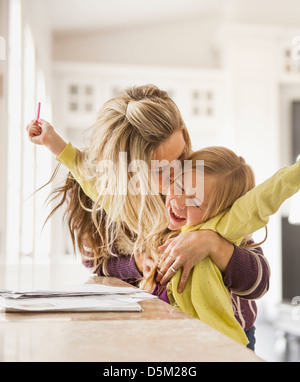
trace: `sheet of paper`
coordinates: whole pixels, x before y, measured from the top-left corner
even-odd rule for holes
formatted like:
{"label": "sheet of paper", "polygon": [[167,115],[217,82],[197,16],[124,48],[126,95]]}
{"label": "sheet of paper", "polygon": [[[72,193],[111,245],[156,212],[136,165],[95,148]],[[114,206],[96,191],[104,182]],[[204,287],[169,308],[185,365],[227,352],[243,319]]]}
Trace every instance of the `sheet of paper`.
{"label": "sheet of paper", "polygon": [[135,299],[125,295],[110,295],[106,296],[91,296],[69,297],[55,297],[39,298],[17,299],[10,299],[0,298],[0,307],[7,312],[69,312],[114,311],[142,311],[141,307]]}
{"label": "sheet of paper", "polygon": [[61,312],[106,311],[141,311],[142,309],[138,302],[147,299],[155,299],[157,297],[136,288],[130,287],[115,287],[98,284],[82,284],[84,285],[66,286],[49,290],[34,290],[10,291],[4,290],[0,291],[0,309],[9,312]]}
{"label": "sheet of paper", "polygon": [[21,298],[41,297],[76,296],[104,295],[115,294],[133,294],[146,293],[139,289],[131,287],[115,287],[106,285],[96,284],[83,284],[81,285],[77,285],[67,286],[56,288],[49,290],[26,290],[16,291],[0,290],[0,297],[16,299]]}

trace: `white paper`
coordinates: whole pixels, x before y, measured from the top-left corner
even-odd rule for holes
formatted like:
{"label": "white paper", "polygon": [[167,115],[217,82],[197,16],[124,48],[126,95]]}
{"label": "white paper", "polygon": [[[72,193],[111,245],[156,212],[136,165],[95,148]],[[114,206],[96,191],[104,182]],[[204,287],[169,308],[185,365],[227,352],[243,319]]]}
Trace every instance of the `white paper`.
{"label": "white paper", "polygon": [[139,289],[131,287],[115,287],[106,285],[96,284],[83,284],[81,285],[77,285],[60,287],[49,290],[32,290],[10,291],[6,290],[0,291],[0,297],[16,299],[22,298],[41,297],[55,297],[62,296],[60,297],[71,296],[83,296],[98,295],[121,294],[133,294],[146,293]]}
{"label": "white paper", "polygon": [[0,307],[7,312],[75,312],[108,311],[141,311],[142,309],[140,305],[135,300],[127,296],[112,295],[108,296],[98,296],[64,297],[33,298],[21,299],[8,299],[0,298]]}
{"label": "white paper", "polygon": [[136,288],[130,287],[115,287],[98,284],[84,284],[82,285],[69,286],[50,290],[44,290],[0,291],[0,308],[8,312],[65,312],[116,311],[141,311],[142,309],[138,302],[143,300],[157,298],[157,297]]}

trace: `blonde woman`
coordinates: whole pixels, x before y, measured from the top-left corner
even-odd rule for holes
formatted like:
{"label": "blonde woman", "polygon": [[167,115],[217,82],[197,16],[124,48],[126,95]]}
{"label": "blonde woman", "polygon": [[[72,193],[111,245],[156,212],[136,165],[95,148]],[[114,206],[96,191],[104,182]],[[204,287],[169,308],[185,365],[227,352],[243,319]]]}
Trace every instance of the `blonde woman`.
{"label": "blonde woman", "polygon": [[[147,229],[147,234],[151,235],[161,231],[161,224],[167,222],[167,215],[164,211],[163,198],[159,195],[144,195],[140,197],[128,192],[120,192],[121,183],[128,184],[135,174],[128,171],[128,164],[120,161],[119,152],[127,153],[127,163],[138,159],[149,166],[151,159],[171,161],[178,159],[184,159],[191,149],[190,139],[185,125],[178,109],[167,93],[151,85],[128,89],[123,92],[119,96],[108,101],[102,106],[95,123],[90,129],[90,140],[87,152],[80,152],[68,144],[57,134],[49,123],[43,120],[31,122],[27,127],[29,137],[33,143],[44,145],[56,156],[58,160],[69,168],[87,196],[92,200],[92,216],[100,238],[94,260],[97,267],[101,267],[105,270],[107,261],[110,257],[113,242],[120,255],[134,254],[139,270],[142,271],[143,255],[145,246],[143,230]],[[114,163],[114,176],[109,172],[103,171],[100,176],[98,165],[107,161]],[[159,181],[159,190],[163,187],[160,176]],[[145,183],[144,179],[140,179],[141,183]],[[149,184],[144,184],[146,189]]]}
{"label": "blonde woman", "polygon": [[[111,247],[113,242],[117,251],[122,255],[134,254],[134,259],[140,274],[143,274],[144,247],[145,247],[143,230],[147,228],[147,236],[152,236],[161,231],[161,227],[167,223],[168,217],[164,207],[164,201],[162,195],[145,195],[140,198],[133,195],[118,195],[118,188],[117,179],[122,179],[123,173],[128,178],[134,176],[124,168],[119,167],[119,152],[128,152],[128,163],[133,160],[143,160],[149,164],[151,160],[166,161],[170,163],[177,159],[184,159],[191,153],[191,142],[185,125],[177,107],[167,93],[152,85],[146,85],[125,90],[117,97],[110,100],[104,104],[99,113],[95,124],[91,127],[89,148],[84,154],[74,149],[71,144],[67,144],[55,131],[49,123],[43,120],[31,122],[27,127],[30,140],[36,144],[44,145],[64,164],[69,168],[87,196],[95,202],[90,204],[100,241],[97,245],[97,251],[93,251],[95,265],[105,273],[107,262],[111,260]],[[181,243],[182,251],[188,255],[197,253],[202,254],[217,251],[225,256],[233,253],[234,247],[228,242],[217,235],[213,235],[201,232],[188,234],[188,245]],[[102,160],[111,160],[116,166],[116,175],[113,179],[107,173],[101,180],[101,185],[97,176],[97,163]],[[109,185],[110,190],[116,189],[114,196],[104,194],[101,189],[102,185]],[[183,274],[183,283],[186,281],[190,268],[189,263]],[[159,181],[159,191],[162,192],[163,185],[160,176]],[[83,246],[83,236],[78,238]],[[110,209],[109,205],[119,207]],[[91,248],[92,242],[85,247]],[[94,186],[90,187],[91,179]],[[78,170],[84,168],[84,173]],[[75,163],[80,163],[79,168]],[[143,221],[138,217],[143,216]]]}

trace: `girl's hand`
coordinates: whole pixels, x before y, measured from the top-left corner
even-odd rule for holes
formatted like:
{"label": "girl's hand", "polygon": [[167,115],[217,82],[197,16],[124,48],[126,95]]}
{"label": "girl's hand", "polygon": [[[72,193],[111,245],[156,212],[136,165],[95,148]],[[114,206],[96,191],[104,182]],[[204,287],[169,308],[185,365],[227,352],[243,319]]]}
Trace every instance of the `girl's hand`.
{"label": "girl's hand", "polygon": [[152,258],[146,253],[142,253],[144,254],[136,255],[135,258],[136,265],[140,273],[145,277],[147,277],[151,271],[154,266],[154,262]]}
{"label": "girl's hand", "polygon": [[160,247],[160,250],[164,251],[158,269],[156,281],[161,283],[161,285],[165,285],[180,268],[183,268],[180,282],[178,288],[179,293],[183,292],[191,270],[195,265],[208,256],[210,256],[212,260],[217,265],[221,272],[225,272],[234,251],[234,246],[223,238],[218,234],[212,231],[199,231],[187,232],[165,242],[165,244]]}
{"label": "girl's hand", "polygon": [[46,121],[42,119],[38,120],[40,121],[33,120],[28,124],[26,129],[28,133],[28,136],[31,142],[39,145],[43,145],[49,149],[54,155],[59,156],[67,144],[55,131],[52,125]]}

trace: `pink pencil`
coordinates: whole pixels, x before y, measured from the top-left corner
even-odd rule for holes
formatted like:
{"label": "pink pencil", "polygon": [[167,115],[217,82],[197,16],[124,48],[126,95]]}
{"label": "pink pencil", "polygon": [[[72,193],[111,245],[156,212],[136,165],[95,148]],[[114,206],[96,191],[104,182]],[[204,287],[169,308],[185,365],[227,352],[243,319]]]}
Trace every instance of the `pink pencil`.
{"label": "pink pencil", "polygon": [[37,119],[35,120],[39,121],[40,117],[41,103],[40,101],[38,104],[37,115]]}

